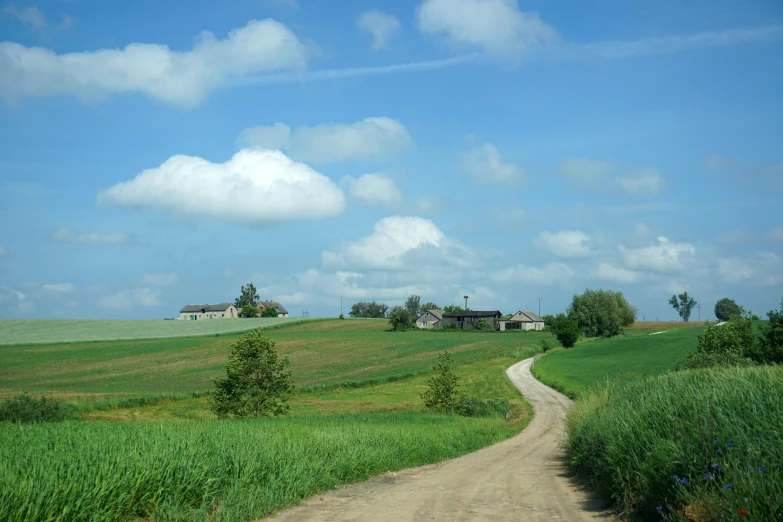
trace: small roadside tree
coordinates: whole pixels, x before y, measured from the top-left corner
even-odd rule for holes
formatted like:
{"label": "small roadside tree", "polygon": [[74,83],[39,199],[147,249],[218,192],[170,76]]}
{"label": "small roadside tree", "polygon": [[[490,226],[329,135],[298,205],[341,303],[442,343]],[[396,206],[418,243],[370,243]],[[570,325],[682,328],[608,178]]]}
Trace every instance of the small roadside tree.
{"label": "small roadside tree", "polygon": [[275,307],[268,307],[261,313],[261,317],[264,318],[277,318],[278,316],[278,312]]}
{"label": "small roadside tree", "polygon": [[573,319],[569,319],[566,315],[561,313],[550,322],[551,326],[549,326],[561,345],[565,348],[570,348],[575,345],[580,335],[581,330],[577,321]]}
{"label": "small roadside tree", "polygon": [[624,327],[629,326],[635,322],[636,310],[626,299],[621,292],[617,292],[610,290],[593,290],[587,289],[582,295],[574,295],[572,302],[569,306],[567,312],[568,318],[577,321],[582,333],[587,337],[610,337],[618,335]]}
{"label": "small roadside tree", "polygon": [[417,295],[410,295],[407,299],[404,305],[405,308],[412,317],[418,317],[420,314],[420,308],[421,310],[420,302],[421,298]]}
{"label": "small roadside tree", "polygon": [[424,400],[425,408],[440,412],[454,412],[460,400],[460,395],[458,391],[458,385],[459,379],[452,371],[453,359],[447,350],[439,354],[437,363],[433,368],[436,374],[430,377],[427,383],[427,390],[419,396]]}
{"label": "small roadside tree", "polygon": [[436,310],[441,308],[438,305],[433,302],[428,302],[423,304],[422,304],[420,308],[420,314],[423,314],[425,311],[430,310]]}
{"label": "small roadside tree", "polygon": [[234,304],[237,309],[243,309],[244,306],[248,304],[256,305],[260,299],[259,295],[255,287],[252,282],[251,282],[246,285],[242,285],[241,290],[241,295],[237,298],[235,300]]}
{"label": "small roadside tree", "polygon": [[669,303],[678,313],[684,322],[688,322],[693,308],[697,305],[697,301],[685,291],[681,294],[672,296],[669,301]]}
{"label": "small roadside tree", "polygon": [[783,364],[783,301],[782,299],[780,311],[772,310],[768,312],[769,322],[760,328],[761,335],[759,339],[759,357],[763,362],[772,363]]}
{"label": "small roadside tree", "polygon": [[741,315],[741,308],[735,301],[729,298],[723,298],[718,300],[715,306],[714,311],[716,318],[720,321],[729,321],[733,315]]}
{"label": "small roadside tree", "polygon": [[410,328],[412,324],[411,315],[406,308],[401,307],[397,307],[390,313],[389,320],[389,324],[393,330],[398,331],[404,330]]}
{"label": "small roadside tree", "polygon": [[243,318],[254,318],[258,317],[258,312],[257,307],[249,303],[244,305],[241,309],[241,313]]}
{"label": "small roadside tree", "polygon": [[233,345],[226,366],[226,377],[216,377],[212,379],[216,389],[211,398],[211,409],[219,418],[256,416],[254,417],[286,415],[290,408],[285,402],[288,396],[294,389],[293,379],[290,371],[284,368],[290,363],[286,357],[280,359],[274,347],[276,343],[263,335],[263,330],[259,328],[244,335]]}

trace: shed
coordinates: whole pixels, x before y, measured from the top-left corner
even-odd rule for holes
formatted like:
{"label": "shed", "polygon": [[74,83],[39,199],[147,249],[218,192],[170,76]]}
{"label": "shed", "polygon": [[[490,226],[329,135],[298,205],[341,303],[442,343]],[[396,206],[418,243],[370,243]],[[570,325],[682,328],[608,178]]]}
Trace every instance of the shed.
{"label": "shed", "polygon": [[441,328],[453,324],[459,329],[473,329],[477,328],[478,319],[487,319],[489,323],[490,328],[495,329],[499,329],[499,322],[502,316],[500,311],[495,310],[493,311],[478,311],[446,312],[442,313]]}
{"label": "shed", "polygon": [[542,318],[533,312],[527,311],[519,311],[508,320],[500,321],[499,329],[502,331],[512,329],[531,330],[535,330],[539,331],[544,329],[544,322]]}
{"label": "shed", "polygon": [[444,312],[440,309],[429,309],[416,319],[416,327],[422,329],[427,329],[440,328],[441,324],[440,324]]}

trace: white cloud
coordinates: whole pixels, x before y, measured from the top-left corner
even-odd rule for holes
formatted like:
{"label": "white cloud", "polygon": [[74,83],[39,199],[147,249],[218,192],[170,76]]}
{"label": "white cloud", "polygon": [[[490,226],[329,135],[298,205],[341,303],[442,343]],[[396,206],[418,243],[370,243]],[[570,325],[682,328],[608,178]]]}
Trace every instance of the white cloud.
{"label": "white cloud", "polygon": [[162,274],[146,273],[142,277],[142,284],[154,287],[168,287],[177,284],[179,280],[177,273],[166,273]]}
{"label": "white cloud", "polygon": [[35,303],[29,300],[27,295],[20,291],[10,288],[4,286],[0,286],[0,311],[7,311],[16,314],[28,314],[35,311]]}
{"label": "white cloud", "polygon": [[37,6],[27,6],[23,8],[19,8],[12,4],[8,4],[4,8],[0,9],[0,14],[12,16],[12,17],[16,18],[24,24],[36,29],[40,29],[46,26],[47,24],[45,17]]}
{"label": "white cloud", "polygon": [[373,38],[372,50],[378,50],[385,48],[389,39],[400,29],[400,24],[395,16],[375,10],[361,13],[357,21],[357,25],[362,29],[372,34]]}
{"label": "white cloud", "polygon": [[375,225],[372,234],[355,242],[346,244],[337,252],[323,252],[323,261],[327,266],[342,267],[349,267],[396,268],[402,266],[404,257],[417,249],[429,246],[436,248],[440,248],[445,245],[446,236],[431,220],[415,217],[394,216],[381,219]]}
{"label": "white cloud", "polygon": [[578,258],[587,257],[592,254],[590,247],[590,235],[578,230],[564,230],[553,233],[543,231],[535,241],[537,246],[559,257],[572,258]]}
{"label": "white cloud", "polygon": [[783,242],[783,227],[778,227],[771,230],[767,233],[767,239],[772,242]]}
{"label": "white cloud", "polygon": [[490,143],[486,143],[463,154],[461,164],[464,171],[480,183],[507,185],[515,186],[523,184],[527,177],[525,172],[520,166],[509,163],[503,163],[501,156],[497,148]]}
{"label": "white cloud", "polygon": [[122,309],[128,309],[138,307],[154,307],[163,305],[159,299],[162,291],[148,288],[136,288],[118,292],[100,299],[99,306],[103,308]]}
{"label": "white cloud", "polygon": [[371,117],[351,124],[323,124],[312,127],[300,126],[292,134],[289,127],[281,123],[276,123],[272,126],[261,126],[245,129],[240,135],[239,140],[244,146],[253,147],[284,149],[295,158],[301,161],[316,163],[329,163],[360,159],[386,159],[412,148],[412,140],[403,124],[396,120],[386,117]]}
{"label": "white cloud", "polygon": [[4,245],[0,244],[0,257],[3,257],[7,255],[8,254],[8,250]]}
{"label": "white cloud", "polygon": [[62,227],[53,233],[52,239],[57,242],[72,244],[110,246],[116,246],[125,245],[132,242],[134,238],[130,235],[121,233],[92,233],[78,234],[67,227]]}
{"label": "white cloud", "polygon": [[219,40],[210,32],[204,31],[196,38],[192,50],[184,52],[174,51],[165,45],[136,43],[129,44],[123,49],[102,49],[95,51],[75,52],[59,55],[52,51],[41,47],[28,47],[12,42],[0,42],[0,91],[8,99],[26,96],[72,95],[85,100],[99,99],[114,93],[141,93],[154,99],[186,107],[198,105],[212,91],[222,87],[231,79],[247,75],[289,69],[305,69],[307,64],[307,50],[294,33],[284,25],[272,19],[250,21],[245,27],[231,30],[225,39]]}
{"label": "white cloud", "polygon": [[255,225],[297,220],[326,218],[341,214],[344,209],[344,196],[341,190],[328,178],[304,164],[295,162],[279,151],[242,149],[229,160],[221,164],[213,163],[198,157],[179,155],[171,157],[159,167],[146,170],[130,181],[119,183],[98,194],[98,203],[175,212],[191,216],[200,222],[212,219],[219,219],[231,222]]}
{"label": "white cloud", "polygon": [[361,202],[370,205],[374,205],[393,206],[399,204],[403,198],[402,192],[398,189],[393,180],[380,173],[373,173],[363,175],[357,179],[350,176],[343,177],[341,183],[347,185],[349,194]]}
{"label": "white cloud", "polygon": [[717,271],[722,280],[726,283],[759,286],[774,286],[783,284],[783,260],[773,252],[758,252],[739,258],[719,258],[717,264]]}
{"label": "white cloud", "polygon": [[611,162],[594,160],[587,158],[570,158],[560,165],[560,173],[564,180],[575,189],[596,192],[620,192],[634,196],[656,196],[666,185],[665,178],[654,168],[649,167],[626,170],[622,175],[614,175],[621,167]]}
{"label": "white cloud", "polygon": [[551,263],[551,262],[539,267],[531,266],[520,264],[504,270],[493,271],[490,275],[490,279],[499,284],[508,284],[514,282],[521,282],[534,285],[549,286],[560,284],[566,285],[576,273],[573,269],[562,263]]}
{"label": "white cloud", "polygon": [[76,291],[76,286],[71,283],[57,283],[55,284],[42,284],[41,290],[46,292],[61,293],[71,293]]}
{"label": "white cloud", "polygon": [[637,272],[613,265],[608,263],[602,262],[593,270],[593,274],[596,278],[610,282],[630,284],[638,282],[641,278],[641,274]]}
{"label": "white cloud", "polygon": [[421,32],[435,36],[445,36],[453,46],[478,49],[489,55],[509,59],[515,62],[532,49],[557,41],[557,33],[550,26],[543,22],[537,13],[519,11],[517,0],[424,0],[417,10],[418,26]]}
{"label": "white cloud", "polygon": [[627,268],[641,270],[649,270],[660,273],[669,273],[682,271],[685,267],[682,261],[692,258],[697,251],[691,243],[674,243],[661,236],[656,245],[634,249],[628,249],[622,245],[618,246]]}

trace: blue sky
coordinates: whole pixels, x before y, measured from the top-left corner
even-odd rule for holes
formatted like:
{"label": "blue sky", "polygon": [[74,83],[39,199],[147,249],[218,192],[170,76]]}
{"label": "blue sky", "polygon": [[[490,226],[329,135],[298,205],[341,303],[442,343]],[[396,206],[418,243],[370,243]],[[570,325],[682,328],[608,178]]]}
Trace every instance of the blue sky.
{"label": "blue sky", "polygon": [[317,2],[309,0],[188,1],[119,3],[81,0],[34,2],[18,1],[0,5],[0,219],[0,317],[174,318],[182,304],[233,301],[243,283],[253,281],[264,299],[280,300],[292,315],[338,315],[340,301],[380,300],[394,306],[413,293],[439,304],[460,303],[467,293],[473,309],[531,310],[557,314],[585,287],[622,290],[646,320],[677,318],[666,300],[686,289],[702,304],[701,317],[712,317],[715,300],[727,296],[761,315],[780,305],[783,287],[783,6],[775,0],[683,2],[451,0]]}

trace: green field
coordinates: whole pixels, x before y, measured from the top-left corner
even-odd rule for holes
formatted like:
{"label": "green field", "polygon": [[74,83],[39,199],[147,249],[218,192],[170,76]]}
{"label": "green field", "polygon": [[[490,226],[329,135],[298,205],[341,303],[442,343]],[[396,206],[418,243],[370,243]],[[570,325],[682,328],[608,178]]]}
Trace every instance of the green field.
{"label": "green field", "polygon": [[284,324],[308,321],[300,318],[255,318],[253,319],[237,319],[190,321],[172,320],[90,320],[28,319],[18,320],[0,319],[0,345],[55,343],[92,341],[152,339],[210,335],[242,332],[261,327],[268,329]]}
{"label": "green field", "polygon": [[629,331],[630,335],[589,341],[567,350],[558,350],[536,361],[533,370],[534,375],[541,381],[573,398],[583,394],[589,387],[606,379],[625,375],[629,377],[660,375],[671,369],[677,360],[696,350],[698,336],[704,328],[678,328],[652,335],[651,331]]}

